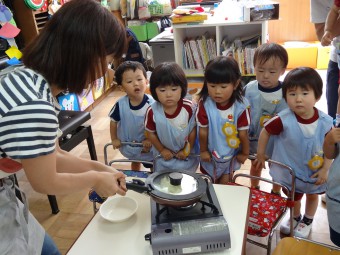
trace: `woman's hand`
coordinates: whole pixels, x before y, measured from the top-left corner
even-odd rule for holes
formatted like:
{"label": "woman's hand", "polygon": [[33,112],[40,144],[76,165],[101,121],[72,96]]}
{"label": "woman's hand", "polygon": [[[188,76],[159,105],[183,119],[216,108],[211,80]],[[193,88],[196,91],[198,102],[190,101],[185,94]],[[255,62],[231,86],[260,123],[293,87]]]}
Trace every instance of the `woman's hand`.
{"label": "woman's hand", "polygon": [[103,197],[107,197],[112,196],[118,193],[118,194],[123,196],[125,195],[127,190],[126,186],[125,175],[121,172],[116,171],[118,172],[113,173],[105,172],[99,172],[97,173],[98,177],[98,181],[96,183],[93,188],[99,196]]}

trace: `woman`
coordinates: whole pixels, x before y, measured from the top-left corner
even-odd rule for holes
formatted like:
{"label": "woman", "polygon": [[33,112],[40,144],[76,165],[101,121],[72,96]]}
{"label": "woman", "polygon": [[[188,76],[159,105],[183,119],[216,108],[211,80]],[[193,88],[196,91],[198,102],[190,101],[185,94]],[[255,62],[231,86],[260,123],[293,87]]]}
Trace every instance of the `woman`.
{"label": "woman", "polygon": [[0,81],[0,224],[0,254],[60,254],[54,243],[20,201],[16,199],[12,174],[23,168],[32,188],[39,193],[60,195],[92,188],[101,196],[111,196],[115,194],[125,195],[126,190],[125,181],[125,175],[99,162],[78,158],[67,152],[61,150],[58,145],[58,114],[61,107],[56,103],[55,96],[66,90],[73,93],[80,93],[107,71],[107,65],[115,58],[120,58],[125,44],[125,29],[113,15],[94,0],[72,0],[64,5],[53,16],[39,35],[24,51],[23,60],[24,66],[2,77]]}

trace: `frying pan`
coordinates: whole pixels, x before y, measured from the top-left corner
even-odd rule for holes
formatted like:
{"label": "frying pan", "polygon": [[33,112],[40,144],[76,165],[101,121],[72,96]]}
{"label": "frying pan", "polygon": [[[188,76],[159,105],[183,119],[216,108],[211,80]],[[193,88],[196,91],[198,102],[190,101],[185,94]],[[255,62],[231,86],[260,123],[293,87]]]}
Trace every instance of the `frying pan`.
{"label": "frying pan", "polygon": [[205,194],[207,187],[207,182],[200,175],[183,170],[162,170],[152,174],[146,178],[145,182],[138,179],[134,179],[126,184],[127,189],[146,194],[150,196],[154,201],[164,206],[177,207],[185,207],[191,205],[200,200],[201,197]]}

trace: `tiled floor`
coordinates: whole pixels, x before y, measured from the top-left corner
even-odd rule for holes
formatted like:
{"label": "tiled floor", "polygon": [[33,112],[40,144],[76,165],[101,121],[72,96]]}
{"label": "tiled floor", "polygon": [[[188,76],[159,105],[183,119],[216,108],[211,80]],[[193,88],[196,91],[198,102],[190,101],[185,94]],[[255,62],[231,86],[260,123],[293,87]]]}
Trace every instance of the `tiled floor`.
{"label": "tiled floor", "polygon": [[[93,215],[92,204],[88,201],[87,189],[71,195],[57,197],[60,211],[57,215],[52,215],[46,195],[39,194],[33,191],[26,179],[22,174],[19,179],[21,188],[26,192],[29,202],[31,211],[55,241],[63,254],[65,254],[69,248],[76,239]],[[110,140],[109,129],[109,120],[107,115],[113,104],[123,93],[117,90],[112,93],[108,96],[98,105],[91,112],[92,118],[88,123],[92,125],[96,148],[99,161],[104,162],[103,157],[103,147]],[[330,244],[326,206],[320,202],[317,213],[315,217],[312,232],[310,239],[325,243]],[[246,250],[247,254],[254,255],[259,255],[266,254],[265,249],[247,243]],[[89,158],[86,141],[72,151],[76,155],[87,158]],[[121,158],[120,152],[115,151],[109,151],[109,159]],[[326,111],[326,103],[324,95],[317,105],[320,109]],[[280,235],[278,231],[274,234],[273,247],[280,241]],[[243,166],[242,171],[249,172],[249,161]],[[320,74],[325,78],[325,71],[321,71]],[[263,170],[263,175],[267,176],[268,172]]]}

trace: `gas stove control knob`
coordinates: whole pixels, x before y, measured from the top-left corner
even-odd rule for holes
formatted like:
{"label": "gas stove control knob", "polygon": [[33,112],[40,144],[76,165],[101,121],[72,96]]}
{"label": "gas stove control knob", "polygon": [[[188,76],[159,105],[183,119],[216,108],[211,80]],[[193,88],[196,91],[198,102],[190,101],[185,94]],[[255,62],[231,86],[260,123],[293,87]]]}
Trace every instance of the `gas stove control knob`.
{"label": "gas stove control knob", "polygon": [[149,241],[150,243],[151,244],[152,244],[151,235],[151,233],[149,233],[145,235],[145,241]]}

